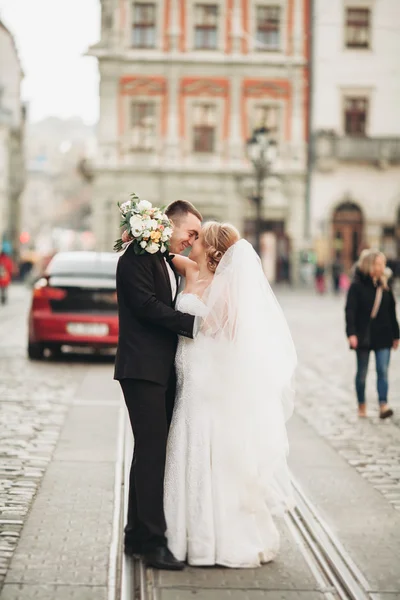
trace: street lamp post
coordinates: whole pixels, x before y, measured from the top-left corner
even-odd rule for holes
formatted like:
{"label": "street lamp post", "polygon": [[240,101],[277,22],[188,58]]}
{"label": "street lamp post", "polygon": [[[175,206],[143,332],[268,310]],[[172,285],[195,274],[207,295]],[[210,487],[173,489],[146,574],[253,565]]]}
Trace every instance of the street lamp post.
{"label": "street lamp post", "polygon": [[276,158],[277,154],[277,146],[275,141],[271,137],[270,132],[266,127],[261,127],[254,130],[252,136],[247,142],[247,156],[253,165],[256,181],[256,193],[252,197],[256,210],[256,237],[255,248],[260,257],[261,254],[262,214],[264,191],[264,181],[271,169],[272,164]]}

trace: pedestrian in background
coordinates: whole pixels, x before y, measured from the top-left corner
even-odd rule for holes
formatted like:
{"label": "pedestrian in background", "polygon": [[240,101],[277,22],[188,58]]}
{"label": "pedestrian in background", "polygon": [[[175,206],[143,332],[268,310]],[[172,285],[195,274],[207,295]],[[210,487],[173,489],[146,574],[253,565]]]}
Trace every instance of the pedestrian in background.
{"label": "pedestrian in background", "polygon": [[339,294],[340,292],[340,281],[343,269],[342,263],[341,262],[339,258],[337,257],[333,263],[331,268],[332,278],[332,282],[333,290],[335,294]]}
{"label": "pedestrian in background", "polygon": [[365,389],[370,353],[374,350],[376,361],[377,385],[380,414],[380,418],[384,419],[393,415],[393,411],[388,405],[388,371],[392,347],[395,351],[399,345],[399,327],[396,316],[396,304],[394,296],[388,282],[388,274],[386,270],[386,257],[382,252],[375,250],[364,250],[361,254],[355,269],[353,281],[348,292],[346,307],[346,330],[350,348],[356,351],[357,362],[356,389],[358,404],[358,416],[366,417]]}
{"label": "pedestrian in background", "polygon": [[0,254],[0,292],[1,304],[6,304],[8,297],[8,288],[11,282],[12,276],[15,270],[14,264],[12,260],[3,249]]}
{"label": "pedestrian in background", "polygon": [[324,294],[326,289],[325,280],[325,267],[323,263],[319,262],[316,267],[315,274],[315,279],[316,289],[318,293],[323,294]]}

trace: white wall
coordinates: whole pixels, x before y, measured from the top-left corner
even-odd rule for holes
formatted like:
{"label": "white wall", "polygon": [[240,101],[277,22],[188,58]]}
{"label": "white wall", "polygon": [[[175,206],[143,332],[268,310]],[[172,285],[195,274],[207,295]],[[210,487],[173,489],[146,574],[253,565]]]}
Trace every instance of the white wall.
{"label": "white wall", "polygon": [[0,123],[0,243],[7,227],[8,219],[8,206],[9,184],[9,150],[8,127]]}
{"label": "white wall", "polygon": [[[370,112],[368,128],[368,136],[400,136],[400,0],[348,0],[317,0],[315,11],[316,15],[315,82],[315,96],[314,129],[333,129],[339,134],[343,132],[343,111],[341,103],[343,90],[364,89],[370,96]],[[347,4],[351,6],[370,7],[372,11],[372,40],[371,49],[345,49],[345,8]]]}
{"label": "white wall", "polygon": [[21,87],[22,73],[18,55],[12,39],[9,33],[0,25],[0,87],[4,87],[2,99],[2,106],[10,110],[12,114],[11,121],[13,127],[17,128],[21,126]]}
{"label": "white wall", "polygon": [[315,173],[312,186],[312,213],[313,233],[315,237],[321,234],[321,226],[331,220],[334,211],[344,200],[350,200],[359,205],[362,210],[367,223],[383,226],[393,224],[396,218],[397,210],[400,205],[400,170],[396,168],[381,171],[373,167],[369,168],[361,166],[344,166],[328,175],[321,173]]}
{"label": "white wall", "polygon": [[[369,138],[400,137],[400,0],[317,0],[315,12],[315,53],[313,130],[332,130],[340,136],[344,135],[344,112],[343,99],[346,94],[369,97],[369,110],[366,133]],[[312,236],[316,244],[321,241],[330,247],[332,217],[335,209],[343,202],[350,201],[359,206],[365,219],[365,235],[368,242],[374,245],[381,244],[383,227],[393,227],[400,204],[400,166],[390,165],[382,169],[372,162],[363,165],[355,154],[353,162],[332,161],[330,172],[318,170],[318,163],[312,175],[311,198],[311,222]],[[346,49],[345,44],[345,6],[371,8],[372,35],[371,49]]]}

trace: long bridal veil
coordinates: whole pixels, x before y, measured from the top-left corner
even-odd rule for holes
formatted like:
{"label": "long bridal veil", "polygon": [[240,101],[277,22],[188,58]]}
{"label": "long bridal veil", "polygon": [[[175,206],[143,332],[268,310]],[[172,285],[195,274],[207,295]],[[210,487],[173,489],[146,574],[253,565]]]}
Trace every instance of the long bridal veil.
{"label": "long bridal veil", "polygon": [[287,323],[273,292],[263,272],[260,261],[252,246],[246,240],[240,240],[227,251],[220,263],[206,297],[207,314],[196,344],[198,353],[194,375],[198,391],[212,414],[213,439],[218,442],[214,446],[212,460],[218,460],[223,469],[225,482],[234,501],[252,512],[267,505],[274,514],[293,505],[290,475],[286,462],[288,443],[285,422],[292,415],[294,390],[293,381],[297,360],[295,348]]}

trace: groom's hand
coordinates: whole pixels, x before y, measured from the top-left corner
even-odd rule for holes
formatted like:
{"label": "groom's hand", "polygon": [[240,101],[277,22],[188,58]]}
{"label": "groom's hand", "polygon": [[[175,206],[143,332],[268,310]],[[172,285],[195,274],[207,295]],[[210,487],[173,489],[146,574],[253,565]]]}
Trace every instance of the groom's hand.
{"label": "groom's hand", "polygon": [[126,229],[122,234],[121,238],[123,243],[127,243],[133,240],[133,236],[130,235]]}

